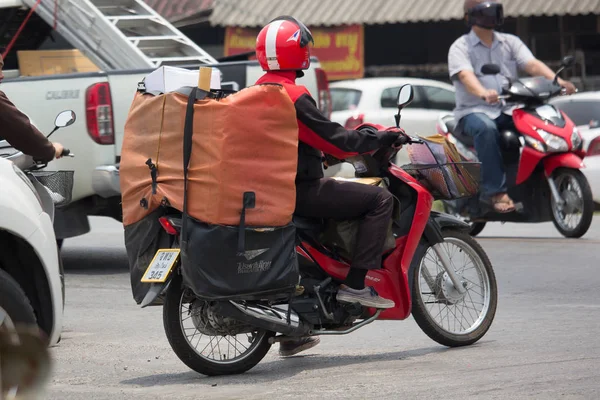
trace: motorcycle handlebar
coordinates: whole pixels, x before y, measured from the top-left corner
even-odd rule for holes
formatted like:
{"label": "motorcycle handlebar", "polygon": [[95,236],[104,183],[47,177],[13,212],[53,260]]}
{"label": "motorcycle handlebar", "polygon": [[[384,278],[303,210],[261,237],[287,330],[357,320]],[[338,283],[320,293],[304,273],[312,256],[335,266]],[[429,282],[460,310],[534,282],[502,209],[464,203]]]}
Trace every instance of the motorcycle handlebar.
{"label": "motorcycle handlebar", "polygon": [[74,153],[73,155],[68,148],[64,148],[61,154],[64,158],[64,156],[74,157]]}

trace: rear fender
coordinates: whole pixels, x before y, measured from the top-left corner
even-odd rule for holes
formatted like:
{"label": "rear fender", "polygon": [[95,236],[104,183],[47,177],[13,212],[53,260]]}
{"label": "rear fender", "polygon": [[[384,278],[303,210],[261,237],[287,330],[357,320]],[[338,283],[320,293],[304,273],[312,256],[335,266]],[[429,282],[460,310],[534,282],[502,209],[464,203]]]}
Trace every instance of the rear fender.
{"label": "rear fender", "polygon": [[584,162],[580,157],[573,153],[564,153],[558,154],[543,159],[543,164],[546,176],[550,177],[554,171],[558,168],[562,168],[579,169],[585,168]]}
{"label": "rear fender", "polygon": [[164,283],[152,283],[149,289],[141,303],[141,308],[144,308],[148,306],[156,306],[163,305],[163,296],[166,292],[170,286],[173,277],[176,273],[171,273],[170,275]]}

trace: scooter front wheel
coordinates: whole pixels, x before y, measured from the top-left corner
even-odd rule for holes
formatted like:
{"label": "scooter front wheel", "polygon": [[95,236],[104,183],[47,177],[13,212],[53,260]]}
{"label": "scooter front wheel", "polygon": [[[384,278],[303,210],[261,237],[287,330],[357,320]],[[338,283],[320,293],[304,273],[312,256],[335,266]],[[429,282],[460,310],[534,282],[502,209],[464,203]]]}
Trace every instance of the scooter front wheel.
{"label": "scooter front wheel", "polygon": [[564,236],[568,238],[578,238],[583,236],[588,230],[592,222],[594,210],[594,203],[591,189],[587,180],[581,171],[572,169],[562,168],[555,171],[553,177],[555,185],[564,204],[558,204],[551,195],[551,206],[553,222],[558,231]]}
{"label": "scooter front wheel", "polygon": [[497,286],[494,271],[488,257],[476,240],[466,233],[453,230],[443,230],[444,241],[441,246],[446,253],[456,273],[466,289],[465,293],[460,293],[455,287],[430,244],[423,241],[417,249],[411,267],[412,301],[412,313],[415,320],[420,327],[431,339],[445,346],[454,347],[470,345],[482,338],[491,326],[497,308]]}

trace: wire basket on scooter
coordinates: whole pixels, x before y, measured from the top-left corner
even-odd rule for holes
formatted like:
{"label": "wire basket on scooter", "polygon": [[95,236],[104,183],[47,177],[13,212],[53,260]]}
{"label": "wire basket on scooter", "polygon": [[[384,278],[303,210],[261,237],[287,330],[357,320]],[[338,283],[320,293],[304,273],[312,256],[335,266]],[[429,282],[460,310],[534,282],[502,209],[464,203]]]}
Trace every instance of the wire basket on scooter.
{"label": "wire basket on scooter", "polygon": [[411,164],[401,167],[408,173],[416,179],[426,188],[430,191],[436,200],[450,200],[473,196],[477,193],[479,188],[480,162],[469,162],[464,160],[453,145],[440,135],[421,138],[422,143],[417,143],[406,146]]}
{"label": "wire basket on scooter", "polygon": [[38,171],[31,173],[39,183],[45,187],[54,203],[55,207],[59,208],[70,203],[72,198],[72,193],[74,181],[74,171]]}

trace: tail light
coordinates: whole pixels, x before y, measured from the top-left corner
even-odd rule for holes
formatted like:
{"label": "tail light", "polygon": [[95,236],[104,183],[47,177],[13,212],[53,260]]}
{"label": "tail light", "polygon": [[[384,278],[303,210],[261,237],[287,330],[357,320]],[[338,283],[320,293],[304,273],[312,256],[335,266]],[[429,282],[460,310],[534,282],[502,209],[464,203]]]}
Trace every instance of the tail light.
{"label": "tail light", "polygon": [[167,234],[172,235],[178,235],[178,230],[171,222],[168,217],[161,217],[160,216],[159,221],[161,225]]}
{"label": "tail light", "polygon": [[364,123],[364,114],[357,114],[347,119],[345,123],[344,127],[349,130],[353,130],[360,125]]}
{"label": "tail light", "polygon": [[600,155],[600,136],[592,140],[589,145],[586,153],[586,157],[597,155]]}
{"label": "tail light", "polygon": [[110,87],[108,82],[103,82],[92,85],[86,90],[86,116],[88,133],[93,140],[99,144],[115,144],[112,102],[110,91]]}
{"label": "tail light", "polygon": [[332,108],[332,101],[326,72],[320,68],[315,68],[316,74],[318,94],[318,100],[319,108],[324,115],[328,118],[332,117],[331,116]]}

